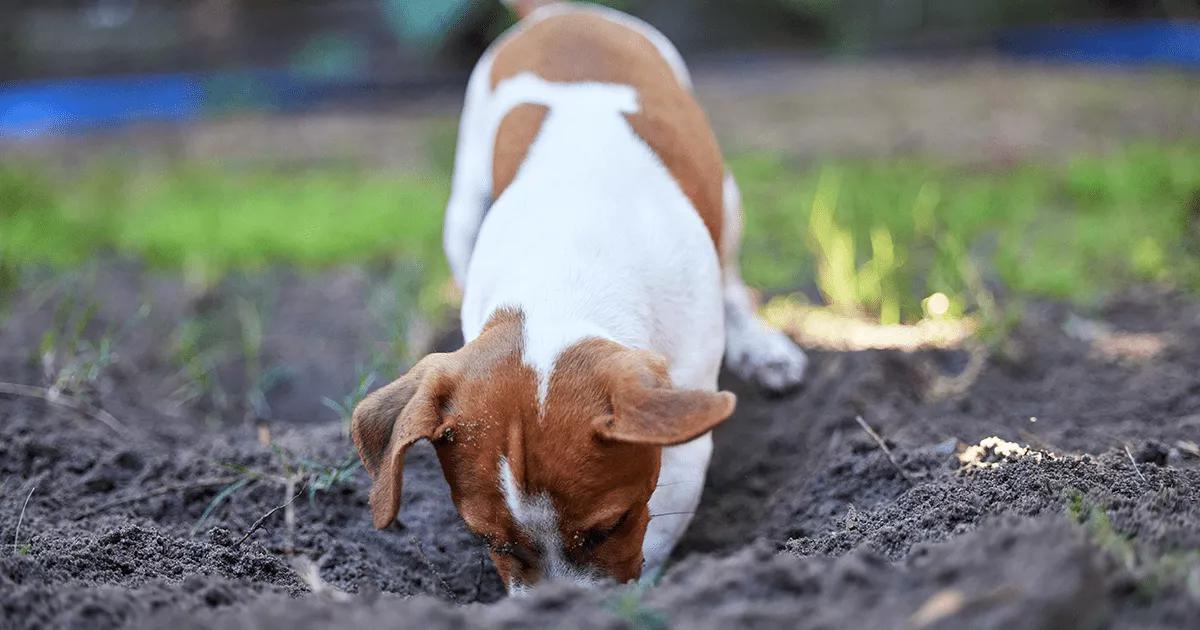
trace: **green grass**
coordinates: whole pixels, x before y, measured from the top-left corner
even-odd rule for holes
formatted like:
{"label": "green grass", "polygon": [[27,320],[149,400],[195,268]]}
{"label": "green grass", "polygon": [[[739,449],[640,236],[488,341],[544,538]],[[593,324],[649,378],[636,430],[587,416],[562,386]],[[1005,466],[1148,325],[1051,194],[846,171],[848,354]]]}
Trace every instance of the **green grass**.
{"label": "green grass", "polygon": [[663,630],[669,626],[666,616],[660,611],[646,605],[644,598],[646,587],[639,584],[625,587],[608,600],[606,607],[610,612],[623,621],[631,628],[635,630]]}
{"label": "green grass", "polygon": [[[1101,156],[1082,156],[1061,165],[1023,164],[1007,170],[975,171],[912,160],[844,161],[799,167],[776,155],[737,155],[730,162],[741,183],[748,217],[742,266],[750,284],[772,291],[787,291],[815,284],[833,307],[890,323],[921,318],[922,298],[939,291],[951,297],[951,316],[980,307],[998,285],[1016,296],[1048,296],[1088,302],[1131,283],[1144,281],[1196,289],[1200,275],[1200,144],[1133,146]],[[441,216],[448,192],[448,175],[380,172],[328,167],[282,170],[259,167],[238,171],[210,167],[176,166],[155,171],[134,171],[107,161],[79,175],[55,178],[27,165],[0,164],[0,273],[34,264],[72,266],[103,251],[142,260],[155,267],[180,270],[191,280],[211,282],[230,270],[289,264],[311,267],[402,258],[423,262],[423,283],[435,287],[448,277],[440,245]]]}
{"label": "green grass", "polygon": [[1072,488],[1065,492],[1065,511],[1070,522],[1082,528],[1091,543],[1107,554],[1117,566],[1129,573],[1135,580],[1139,594],[1150,599],[1165,589],[1177,585],[1182,585],[1194,594],[1200,594],[1200,584],[1195,583],[1197,573],[1200,569],[1200,549],[1179,549],[1163,552],[1156,555],[1140,552],[1135,543],[1135,538],[1116,529],[1107,512],[1101,507],[1092,503],[1080,490]]}
{"label": "green grass", "polygon": [[54,180],[27,166],[0,166],[0,258],[15,266],[33,263],[72,265],[103,251],[144,260],[153,266],[180,269],[204,281],[232,269],[258,268],[275,263],[321,266],[403,256],[412,257],[444,268],[440,251],[441,214],[448,192],[448,178],[327,168],[287,171],[260,169],[238,172],[213,168],[182,167],[156,172],[131,172],[107,164],[66,180]]}
{"label": "green grass", "polygon": [[1200,268],[1200,145],[1135,146],[1103,156],[1082,156],[1064,165],[1025,164],[1005,172],[973,172],[910,161],[830,163],[807,169],[794,168],[776,156],[752,155],[733,159],[732,166],[740,181],[748,216],[742,268],[750,285],[779,290],[814,281],[829,304],[891,320],[915,320],[922,315],[920,299],[940,290],[952,298],[952,312],[978,306],[981,285],[1000,286],[1018,295],[1048,296],[1087,302],[1134,282],[1147,281],[1184,288],[1197,288]]}

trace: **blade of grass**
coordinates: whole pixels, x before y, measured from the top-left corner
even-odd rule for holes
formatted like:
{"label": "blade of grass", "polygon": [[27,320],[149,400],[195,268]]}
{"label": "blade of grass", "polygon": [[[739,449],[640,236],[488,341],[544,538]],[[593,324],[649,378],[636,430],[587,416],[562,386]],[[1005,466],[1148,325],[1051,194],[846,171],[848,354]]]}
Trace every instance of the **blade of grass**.
{"label": "blade of grass", "polygon": [[209,502],[198,521],[191,529],[190,534],[194,535],[220,505],[236,493],[255,480],[250,478],[244,477],[226,486]]}
{"label": "blade of grass", "polygon": [[25,514],[30,500],[37,486],[35,484],[30,490],[23,503],[18,519],[14,533],[13,544],[14,553],[19,553],[19,536]]}

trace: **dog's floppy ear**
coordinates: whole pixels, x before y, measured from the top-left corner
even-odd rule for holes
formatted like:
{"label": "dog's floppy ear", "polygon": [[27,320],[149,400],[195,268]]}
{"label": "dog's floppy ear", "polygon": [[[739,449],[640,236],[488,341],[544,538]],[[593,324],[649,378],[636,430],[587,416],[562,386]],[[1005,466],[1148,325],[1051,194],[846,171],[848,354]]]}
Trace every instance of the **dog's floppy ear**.
{"label": "dog's floppy ear", "polygon": [[399,509],[402,485],[404,456],[409,447],[421,439],[438,439],[450,428],[441,418],[441,406],[454,387],[456,367],[461,359],[453,354],[431,354],[420,361],[401,378],[367,396],[354,410],[350,433],[365,468],[375,481],[369,494],[374,526],[379,529],[386,528],[395,518]]}
{"label": "dog's floppy ear", "polygon": [[667,372],[665,359],[656,353],[642,350],[627,350],[619,353],[609,360],[606,371],[613,413],[595,419],[592,426],[601,438],[620,442],[659,446],[671,446],[691,440],[709,431],[732,414],[737,399],[732,393],[675,389],[671,384]]}

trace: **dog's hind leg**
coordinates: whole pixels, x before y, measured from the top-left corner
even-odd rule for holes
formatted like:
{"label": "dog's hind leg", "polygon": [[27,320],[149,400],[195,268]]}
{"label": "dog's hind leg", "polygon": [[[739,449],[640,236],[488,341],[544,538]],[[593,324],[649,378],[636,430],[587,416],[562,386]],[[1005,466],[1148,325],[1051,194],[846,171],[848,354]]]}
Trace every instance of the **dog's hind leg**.
{"label": "dog's hind leg", "polygon": [[738,259],[743,227],[743,218],[740,192],[731,173],[727,173],[724,184],[724,212],[721,238],[722,270],[726,337],[725,364],[733,373],[770,391],[785,391],[798,385],[803,379],[807,363],[805,353],[783,333],[769,326],[757,316],[753,299],[741,277]]}
{"label": "dog's hind leg", "polygon": [[492,177],[492,146],[487,109],[490,90],[491,55],[476,66],[469,80],[461,116],[450,195],[445,215],[443,245],[452,273],[460,288],[464,287],[469,263],[479,230],[491,201]]}

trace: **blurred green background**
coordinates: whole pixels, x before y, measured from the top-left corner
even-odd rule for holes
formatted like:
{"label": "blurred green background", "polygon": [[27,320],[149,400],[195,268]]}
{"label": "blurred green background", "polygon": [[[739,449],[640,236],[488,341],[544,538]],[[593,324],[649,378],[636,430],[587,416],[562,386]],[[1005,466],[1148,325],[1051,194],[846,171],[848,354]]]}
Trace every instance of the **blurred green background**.
{"label": "blurred green background", "polygon": [[[1011,59],[998,44],[1012,27],[1092,20],[1118,25],[1151,18],[1194,25],[1195,7],[1177,2],[999,2],[764,0],[733,2],[610,2],[660,25],[694,61],[700,98],[709,109],[745,195],[748,219],[743,264],[748,282],[772,295],[791,295],[850,317],[888,324],[975,314],[1002,320],[1026,298],[1062,298],[1084,306],[1137,283],[1188,291],[1200,288],[1200,119],[1195,72],[1152,64],[1120,68],[1062,66]],[[27,86],[31,80],[138,73],[184,72],[204,79],[203,112],[182,122],[149,121],[0,140],[0,279],[9,282],[31,268],[68,268],[112,256],[178,274],[194,286],[211,286],[230,272],[292,265],[307,269],[413,260],[422,267],[422,306],[436,314],[454,306],[439,242],[462,80],[484,46],[513,21],[499,2],[388,0],[338,3],[201,0],[185,3],[15,3],[0,10],[6,86]],[[272,102],[253,68],[287,79],[283,95],[322,80],[320,93],[298,105]],[[941,293],[948,303],[931,314],[926,298]]]}

